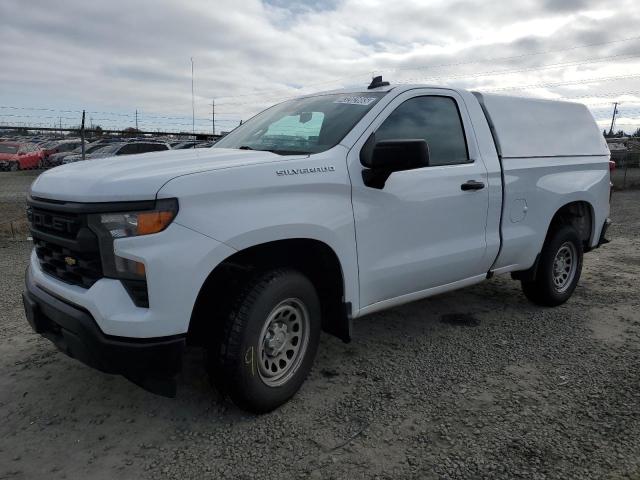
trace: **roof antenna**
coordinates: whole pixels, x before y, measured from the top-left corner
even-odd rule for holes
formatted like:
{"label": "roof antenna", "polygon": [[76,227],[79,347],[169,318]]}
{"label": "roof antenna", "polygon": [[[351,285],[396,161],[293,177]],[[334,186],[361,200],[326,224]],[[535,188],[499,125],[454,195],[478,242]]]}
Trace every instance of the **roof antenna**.
{"label": "roof antenna", "polygon": [[390,83],[386,81],[382,81],[382,77],[381,75],[379,76],[373,77],[371,82],[369,86],[366,88],[371,89],[390,85]]}

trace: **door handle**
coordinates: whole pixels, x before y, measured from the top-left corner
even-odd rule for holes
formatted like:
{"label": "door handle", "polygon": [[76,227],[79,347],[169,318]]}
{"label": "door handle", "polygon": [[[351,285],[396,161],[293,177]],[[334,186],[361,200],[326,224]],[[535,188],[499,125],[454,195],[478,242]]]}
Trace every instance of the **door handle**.
{"label": "door handle", "polygon": [[461,190],[465,191],[476,190],[480,190],[484,188],[485,184],[482,182],[477,181],[473,180],[469,180],[461,185]]}

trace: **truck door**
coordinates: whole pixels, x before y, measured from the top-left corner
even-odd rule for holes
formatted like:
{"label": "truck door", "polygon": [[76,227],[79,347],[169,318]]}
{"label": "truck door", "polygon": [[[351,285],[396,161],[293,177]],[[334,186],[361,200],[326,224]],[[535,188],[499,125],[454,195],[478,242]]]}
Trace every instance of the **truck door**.
{"label": "truck door", "polygon": [[[348,154],[348,164],[351,180],[359,268],[361,309],[383,301],[482,275],[488,270],[492,259],[485,258],[488,203],[487,172],[478,151],[470,121],[462,98],[456,92],[436,89],[422,89],[405,92],[394,99],[369,127]],[[382,189],[368,187],[363,182],[360,150],[373,131],[376,141],[396,139],[426,139],[430,154],[430,166],[392,173]]]}

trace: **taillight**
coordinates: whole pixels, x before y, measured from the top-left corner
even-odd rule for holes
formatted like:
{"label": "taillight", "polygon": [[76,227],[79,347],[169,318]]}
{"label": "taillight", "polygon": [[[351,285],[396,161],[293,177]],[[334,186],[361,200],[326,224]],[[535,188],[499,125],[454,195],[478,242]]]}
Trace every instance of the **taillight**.
{"label": "taillight", "polygon": [[615,161],[610,160],[609,163],[609,168],[610,172],[614,172],[616,168],[616,165]]}

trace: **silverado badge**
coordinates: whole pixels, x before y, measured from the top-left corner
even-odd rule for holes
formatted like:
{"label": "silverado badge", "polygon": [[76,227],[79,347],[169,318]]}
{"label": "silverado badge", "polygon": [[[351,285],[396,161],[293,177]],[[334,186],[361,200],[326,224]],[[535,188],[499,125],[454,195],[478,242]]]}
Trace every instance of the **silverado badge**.
{"label": "silverado badge", "polygon": [[74,258],[67,256],[64,259],[65,263],[69,266],[74,266],[77,264],[77,260]]}

